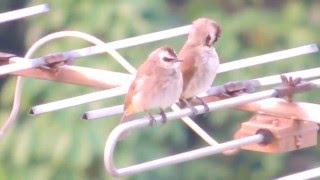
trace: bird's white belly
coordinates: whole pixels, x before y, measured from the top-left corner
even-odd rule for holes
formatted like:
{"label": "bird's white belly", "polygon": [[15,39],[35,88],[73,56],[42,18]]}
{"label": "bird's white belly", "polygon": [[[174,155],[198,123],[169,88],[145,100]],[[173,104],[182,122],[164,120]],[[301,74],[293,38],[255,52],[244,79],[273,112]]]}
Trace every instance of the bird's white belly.
{"label": "bird's white belly", "polygon": [[[177,76],[179,77],[169,77],[158,81],[152,88],[147,90],[143,89],[133,97],[133,101],[132,102],[139,110],[140,111],[157,108],[162,108],[164,109],[176,102],[180,96],[182,91],[182,76],[181,74]],[[149,83],[151,82],[144,81],[144,83]]]}
{"label": "bird's white belly", "polygon": [[205,92],[208,90],[215,78],[217,70],[219,65],[219,61],[217,56],[208,56],[202,58],[209,58],[203,62],[205,63],[199,63],[197,66],[197,70],[194,75],[191,79],[182,96],[185,98],[189,98]]}
{"label": "bird's white belly", "polygon": [[182,90],[182,79],[178,80],[177,78],[176,82],[171,82],[167,81],[163,87],[156,90],[157,94],[156,92],[153,97],[150,99],[149,104],[151,108],[159,108],[159,107],[164,109],[168,107],[177,101],[181,94]]}

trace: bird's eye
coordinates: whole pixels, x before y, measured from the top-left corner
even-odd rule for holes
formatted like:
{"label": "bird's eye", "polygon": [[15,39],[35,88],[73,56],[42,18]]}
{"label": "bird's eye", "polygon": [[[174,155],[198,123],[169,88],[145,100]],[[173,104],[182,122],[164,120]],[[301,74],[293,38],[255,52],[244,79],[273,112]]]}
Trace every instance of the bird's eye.
{"label": "bird's eye", "polygon": [[206,45],[210,46],[208,45],[210,45],[211,38],[209,34],[206,38]]}

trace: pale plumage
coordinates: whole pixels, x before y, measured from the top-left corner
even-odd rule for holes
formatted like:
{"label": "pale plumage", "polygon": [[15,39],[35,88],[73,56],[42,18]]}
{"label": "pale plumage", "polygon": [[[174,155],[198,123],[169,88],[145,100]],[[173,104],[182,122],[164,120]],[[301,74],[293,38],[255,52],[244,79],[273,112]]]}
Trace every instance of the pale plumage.
{"label": "pale plumage", "polygon": [[[150,54],[148,58],[139,68],[136,77],[132,83],[130,87],[127,95],[125,99],[124,111],[125,112],[121,120],[121,124],[122,123],[132,120],[132,115],[136,113],[145,111],[151,116],[148,110],[158,108],[161,110],[161,115],[165,116],[164,115],[163,110],[174,103],[178,100],[181,94],[182,90],[182,76],[181,72],[179,68],[179,62],[182,62],[177,57],[175,53],[171,48],[167,47],[162,47],[155,50]],[[152,118],[150,124],[153,120]]]}
{"label": "pale plumage", "polygon": [[[220,36],[220,28],[218,24],[214,21],[209,19],[201,18],[194,21],[186,42],[180,51],[178,57],[184,60],[184,62],[180,64],[180,68],[183,75],[183,91],[181,95],[181,99],[188,104],[187,100],[191,98],[195,97],[199,94],[204,92],[208,90],[212,83],[215,78],[217,70],[219,66],[219,58],[217,53],[213,47],[213,44],[217,41]],[[196,111],[195,109],[192,110]]]}

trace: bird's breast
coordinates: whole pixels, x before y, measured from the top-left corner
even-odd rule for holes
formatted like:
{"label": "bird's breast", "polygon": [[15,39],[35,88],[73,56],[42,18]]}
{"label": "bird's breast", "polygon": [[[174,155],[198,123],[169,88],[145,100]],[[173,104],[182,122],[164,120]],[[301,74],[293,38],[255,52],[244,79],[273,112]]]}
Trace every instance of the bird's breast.
{"label": "bird's breast", "polygon": [[146,110],[156,108],[165,108],[176,102],[180,95],[182,91],[182,76],[180,71],[174,70],[174,72],[170,71],[164,71],[156,75],[142,80],[138,83],[140,86],[133,98],[133,104],[137,107],[142,110]]}
{"label": "bird's breast", "polygon": [[195,69],[193,75],[183,91],[182,97],[187,98],[189,98],[195,96],[208,90],[212,83],[215,78],[217,70],[219,66],[219,58],[215,50],[213,49],[205,48],[199,55],[197,61],[195,61],[194,69]]}

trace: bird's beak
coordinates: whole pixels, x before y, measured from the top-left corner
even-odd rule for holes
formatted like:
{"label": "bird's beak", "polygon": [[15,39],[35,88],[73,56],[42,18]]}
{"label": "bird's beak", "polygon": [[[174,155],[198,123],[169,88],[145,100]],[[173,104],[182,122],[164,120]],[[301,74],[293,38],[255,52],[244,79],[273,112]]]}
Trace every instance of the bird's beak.
{"label": "bird's beak", "polygon": [[176,59],[171,62],[182,62],[184,61],[180,59]]}

